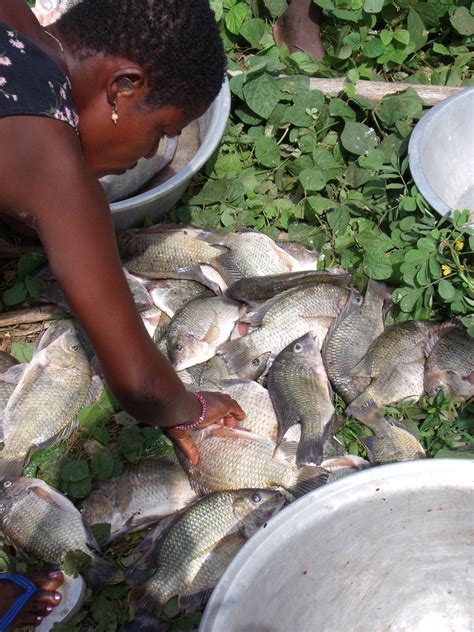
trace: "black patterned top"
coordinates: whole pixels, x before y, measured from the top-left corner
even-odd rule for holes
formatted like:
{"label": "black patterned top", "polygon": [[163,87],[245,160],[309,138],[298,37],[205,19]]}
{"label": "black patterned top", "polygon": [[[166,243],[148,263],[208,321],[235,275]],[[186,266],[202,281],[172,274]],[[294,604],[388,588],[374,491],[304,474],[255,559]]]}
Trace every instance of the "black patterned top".
{"label": "black patterned top", "polygon": [[70,80],[59,66],[41,49],[28,38],[20,34],[3,22],[0,22],[0,118],[19,115],[33,115],[49,117],[66,122],[78,132],[78,115],[74,104]]}

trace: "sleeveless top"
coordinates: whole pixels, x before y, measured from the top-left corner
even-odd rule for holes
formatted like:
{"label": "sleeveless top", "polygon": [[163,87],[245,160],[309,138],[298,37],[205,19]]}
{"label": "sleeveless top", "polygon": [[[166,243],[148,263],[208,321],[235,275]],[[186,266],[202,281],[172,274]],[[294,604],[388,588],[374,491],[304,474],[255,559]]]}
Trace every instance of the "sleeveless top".
{"label": "sleeveless top", "polygon": [[78,132],[78,115],[74,104],[70,80],[59,66],[41,49],[31,40],[13,29],[5,23],[0,22],[0,118],[9,116],[24,115],[44,116],[66,122]]}

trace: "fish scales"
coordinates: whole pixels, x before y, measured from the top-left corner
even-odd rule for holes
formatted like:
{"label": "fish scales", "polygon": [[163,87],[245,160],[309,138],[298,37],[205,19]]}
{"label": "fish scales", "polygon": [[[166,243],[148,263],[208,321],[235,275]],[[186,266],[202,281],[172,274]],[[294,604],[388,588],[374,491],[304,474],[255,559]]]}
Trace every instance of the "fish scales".
{"label": "fish scales", "polygon": [[67,498],[41,480],[33,478],[21,478],[13,482],[5,482],[0,490],[0,526],[5,535],[20,549],[57,568],[62,566],[68,553],[74,551],[80,551],[90,556],[92,560],[90,571],[86,578],[94,585],[107,578],[113,571],[113,567],[97,556],[98,547],[94,539],[84,526],[79,512]]}
{"label": "fish scales", "polygon": [[[187,610],[195,609],[206,594],[213,588],[232,559],[244,542],[263,524],[282,507],[285,501],[279,492],[260,489],[253,489],[211,494],[193,505],[171,525],[168,531],[162,535],[156,562],[157,570],[153,577],[144,584],[132,590],[130,600],[139,619],[142,613],[148,612],[157,617],[166,603],[175,595],[179,595],[179,603],[184,605],[189,597]],[[138,630],[132,623],[127,629]]]}
{"label": "fish scales", "polygon": [[286,347],[276,358],[270,370],[268,378],[268,389],[278,417],[280,431],[279,436],[280,441],[291,426],[300,423],[302,428],[296,459],[297,464],[311,463],[320,464],[323,459],[323,445],[332,432],[335,416],[335,411],[332,401],[332,394],[319,349],[319,341],[310,334],[306,334]]}
{"label": "fish scales", "polygon": [[251,325],[261,325],[249,334],[222,346],[218,352],[234,372],[244,377],[253,378],[252,360],[267,352],[271,352],[275,356],[294,340],[309,332],[313,333],[322,343],[329,327],[346,303],[349,294],[348,290],[328,284],[320,284],[309,287],[291,289],[263,304],[249,320]]}
{"label": "fish scales", "polygon": [[370,383],[370,378],[361,376],[357,377],[349,375],[349,371],[362,359],[372,342],[384,332],[383,313],[383,306],[387,289],[385,285],[370,280],[363,300],[358,293],[352,292],[345,308],[336,319],[328,333],[322,351],[328,376],[337,393],[348,403],[354,400]]}
{"label": "fish scales", "polygon": [[296,465],[290,463],[282,457],[274,456],[276,445],[271,439],[243,431],[211,426],[193,436],[201,458],[197,465],[192,465],[179,454],[178,457],[191,478],[204,491],[221,491],[260,487],[282,487],[297,495],[324,484],[327,479],[327,473],[321,468],[314,466],[298,469]]}
{"label": "fish scales", "polygon": [[[7,382],[2,381],[1,374],[5,372],[10,368],[18,364],[18,361],[12,356],[5,352],[0,351],[0,412],[5,408],[16,386]],[[0,440],[2,435],[2,429],[0,426]]]}
{"label": "fish scales", "polygon": [[427,393],[431,396],[441,391],[451,395],[467,399],[474,396],[474,338],[469,335],[467,331],[460,327],[452,330],[439,340],[430,353],[426,363],[424,379],[424,386]]}
{"label": "fish scales", "polygon": [[152,457],[142,460],[138,465],[131,465],[117,478],[99,483],[94,490],[82,504],[82,516],[85,523],[89,526],[96,524],[106,523],[111,525],[111,541],[122,533],[135,531],[181,510],[197,497],[190,485],[188,477],[180,465],[161,457]]}
{"label": "fish scales", "polygon": [[25,366],[23,373],[2,414],[5,448],[0,454],[0,480],[10,480],[20,477],[25,459],[32,449],[54,445],[68,436],[77,424],[77,414],[86,402],[91,384],[91,369],[84,351],[73,332],[69,331],[63,334],[47,347],[35,355],[31,363]]}

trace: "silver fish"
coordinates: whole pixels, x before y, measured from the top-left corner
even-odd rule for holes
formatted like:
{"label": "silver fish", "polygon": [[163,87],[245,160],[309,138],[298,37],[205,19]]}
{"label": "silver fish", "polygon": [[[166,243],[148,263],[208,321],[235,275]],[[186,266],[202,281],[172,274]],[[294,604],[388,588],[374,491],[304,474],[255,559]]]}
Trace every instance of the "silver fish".
{"label": "silver fish", "polygon": [[310,287],[290,289],[267,301],[245,320],[250,324],[258,328],[247,335],[222,345],[218,351],[232,371],[243,377],[254,379],[255,373],[252,363],[257,357],[268,352],[275,356],[294,340],[309,332],[317,336],[322,344],[328,329],[345,304],[349,294],[348,290],[328,284],[318,284]]}
{"label": "silver fish", "polygon": [[150,295],[155,305],[171,319],[180,308],[195,298],[200,297],[213,295],[212,291],[207,287],[195,281],[190,280],[168,279],[154,281],[150,283]]}
{"label": "silver fish", "polygon": [[277,356],[270,369],[268,377],[268,389],[279,421],[279,443],[291,425],[300,424],[302,429],[296,460],[297,464],[313,463],[319,465],[323,460],[323,452],[324,444],[332,432],[335,420],[335,411],[332,401],[332,392],[321,357],[319,340],[309,333],[291,343]]}
{"label": "silver fish", "polygon": [[229,299],[220,297],[202,298],[198,297],[188,303],[177,312],[171,322],[166,335],[169,357],[175,368],[181,370],[206,361],[214,356],[219,345],[228,340],[239,315],[240,306]]}
{"label": "silver fish", "polygon": [[197,498],[192,489],[186,474],[180,465],[162,457],[152,457],[142,460],[138,465],[129,465],[119,477],[100,483],[82,504],[82,517],[87,526],[106,523],[111,525],[110,542],[122,534],[132,532],[143,528],[181,510]]}
{"label": "silver fish", "polygon": [[426,364],[424,378],[424,389],[431,396],[441,391],[454,396],[467,399],[474,396],[474,339],[462,327],[454,329],[441,338],[433,348],[428,350],[429,355]]}
{"label": "silver fish", "polygon": [[[2,373],[6,372],[9,368],[18,364],[18,361],[12,356],[6,352],[0,351],[0,411],[2,411],[6,406],[10,397],[15,389],[15,385],[7,382],[2,381],[1,376]],[[2,429],[0,426],[0,440],[2,440]]]}
{"label": "silver fish", "polygon": [[115,572],[115,567],[98,556],[99,548],[93,537],[85,528],[79,512],[69,500],[42,480],[34,478],[20,478],[14,482],[6,481],[0,489],[0,526],[3,532],[14,544],[19,549],[49,564],[61,568],[68,553],[79,550],[91,557],[91,564],[84,574],[86,580],[93,586],[99,586]]}
{"label": "silver fish", "polygon": [[370,345],[384,331],[383,314],[383,307],[387,289],[385,285],[369,280],[365,296],[363,300],[358,292],[352,292],[345,308],[335,320],[328,333],[323,346],[322,353],[329,379],[337,393],[348,403],[354,400],[370,383],[370,378],[352,376],[348,373],[365,355]]}

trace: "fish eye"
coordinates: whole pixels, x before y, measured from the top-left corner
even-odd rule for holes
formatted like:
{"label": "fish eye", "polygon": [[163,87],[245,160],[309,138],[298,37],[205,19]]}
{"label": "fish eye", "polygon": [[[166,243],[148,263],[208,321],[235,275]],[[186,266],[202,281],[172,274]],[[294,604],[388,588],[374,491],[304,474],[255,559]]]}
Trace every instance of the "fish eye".
{"label": "fish eye", "polygon": [[3,487],[7,489],[12,486],[12,481],[7,481],[9,480],[5,481],[4,480]]}
{"label": "fish eye", "polygon": [[78,351],[79,349],[79,345],[77,344],[72,344],[74,345],[70,345],[72,346],[70,347],[72,351]]}
{"label": "fish eye", "polygon": [[260,503],[262,499],[261,500],[261,496],[257,493],[253,493],[251,498],[252,502],[256,503]]}
{"label": "fish eye", "polygon": [[362,295],[358,294],[360,295],[356,295],[356,302],[359,306],[360,305],[363,303],[363,299]]}
{"label": "fish eye", "polygon": [[300,353],[303,349],[302,345],[300,343],[296,343],[293,348],[294,352],[296,353]]}
{"label": "fish eye", "polygon": [[260,359],[258,358],[256,358],[251,362],[252,366],[258,367],[260,364]]}
{"label": "fish eye", "polygon": [[178,344],[175,345],[175,351],[179,352],[183,351],[183,345],[182,345],[178,343]]}
{"label": "fish eye", "polygon": [[85,509],[82,505],[80,508],[79,506],[79,512],[80,514],[84,514]]}

